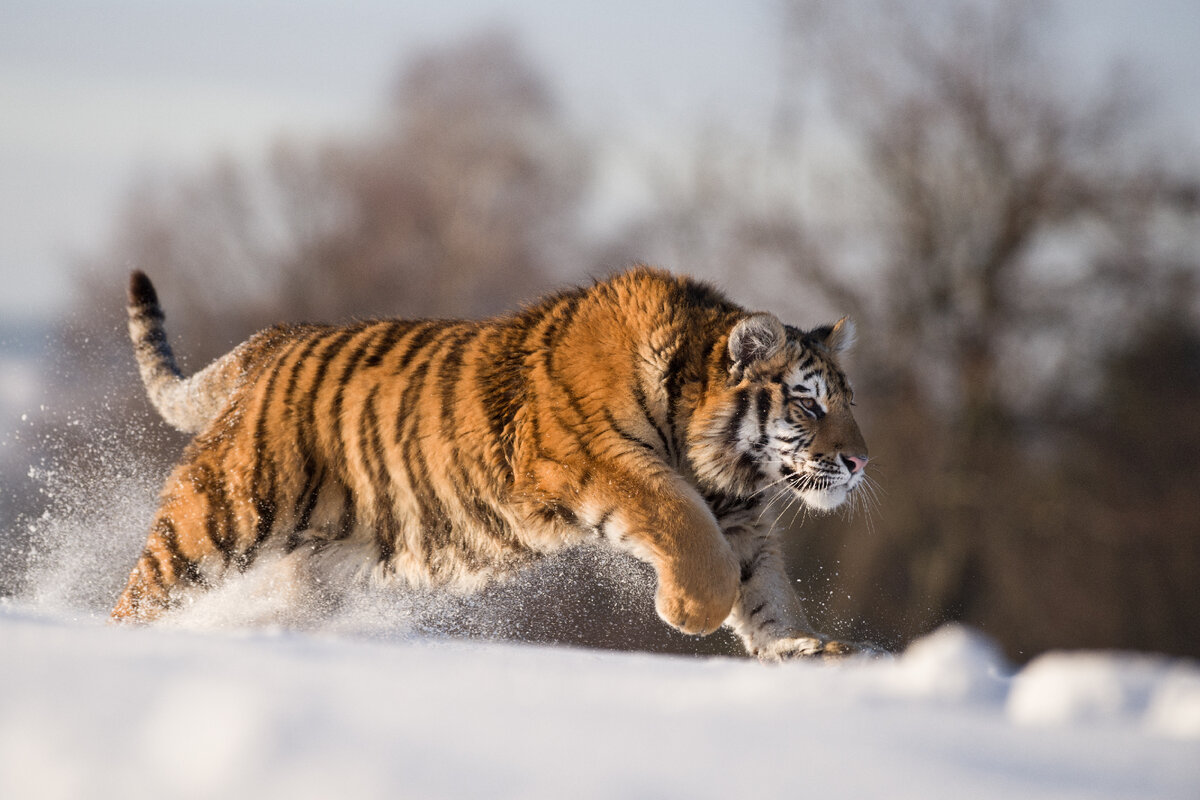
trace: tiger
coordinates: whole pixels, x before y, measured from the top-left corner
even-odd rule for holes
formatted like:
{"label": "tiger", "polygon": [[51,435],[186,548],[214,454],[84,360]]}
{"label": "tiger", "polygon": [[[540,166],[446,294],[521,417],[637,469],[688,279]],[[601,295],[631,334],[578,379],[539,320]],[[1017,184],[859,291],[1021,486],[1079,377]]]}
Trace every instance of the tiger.
{"label": "tiger", "polygon": [[558,550],[584,544],[614,548],[652,566],[656,614],[686,635],[708,635],[725,626],[734,632],[750,655],[769,662],[815,656],[839,658],[864,648],[814,632],[785,568],[781,540],[767,507],[781,501],[823,513],[837,508],[863,486],[869,451],[852,412],[855,394],[837,359],[855,343],[855,325],[847,318],[808,331],[785,324],[772,313],[745,311],[709,283],[638,264],[590,285],[564,290],[505,315],[483,320],[378,319],[343,325],[279,324],[259,332],[189,378],[181,374],[165,331],[165,316],[150,278],[133,271],[128,288],[128,326],[140,375],[154,409],[173,427],[194,435],[164,485],[146,543],[110,616],[116,621],[147,622],[271,553],[343,566],[336,579],[474,591]]}

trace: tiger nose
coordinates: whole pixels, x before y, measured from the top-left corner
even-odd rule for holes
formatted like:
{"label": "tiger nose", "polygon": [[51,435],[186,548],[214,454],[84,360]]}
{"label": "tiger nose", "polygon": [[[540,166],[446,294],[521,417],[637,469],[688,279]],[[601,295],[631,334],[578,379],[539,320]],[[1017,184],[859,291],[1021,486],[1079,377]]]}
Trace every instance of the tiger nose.
{"label": "tiger nose", "polygon": [[852,475],[857,473],[864,469],[868,460],[865,456],[854,456],[842,454],[841,459]]}

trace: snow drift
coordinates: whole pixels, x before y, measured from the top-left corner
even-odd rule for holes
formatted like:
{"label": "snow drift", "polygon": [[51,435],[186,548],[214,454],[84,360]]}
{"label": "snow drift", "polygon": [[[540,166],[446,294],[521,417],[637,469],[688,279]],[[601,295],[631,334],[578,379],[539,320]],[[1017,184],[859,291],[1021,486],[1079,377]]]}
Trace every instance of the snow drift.
{"label": "snow drift", "polygon": [[852,797],[1112,797],[1195,798],[1200,787],[1200,670],[1162,659],[1097,654],[1044,656],[1013,676],[987,640],[962,628],[944,628],[893,660],[767,667],[747,660],[670,657],[419,637],[377,640],[283,631],[201,632],[124,628],[44,616],[12,604],[0,610],[0,796],[9,797],[501,797],[783,797],[830,794]]}

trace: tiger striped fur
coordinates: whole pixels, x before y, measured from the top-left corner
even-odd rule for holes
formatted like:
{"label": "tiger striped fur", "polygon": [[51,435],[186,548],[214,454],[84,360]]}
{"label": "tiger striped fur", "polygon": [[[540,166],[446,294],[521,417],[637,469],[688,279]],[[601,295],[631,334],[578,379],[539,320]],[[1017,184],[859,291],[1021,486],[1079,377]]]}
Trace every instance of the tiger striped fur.
{"label": "tiger striped fur", "polygon": [[355,578],[474,589],[543,555],[581,542],[603,542],[651,563],[657,575],[656,609],[664,621],[689,634],[707,634],[726,624],[740,636],[749,652],[767,660],[852,650],[813,632],[786,573],[777,536],[763,510],[782,495],[821,510],[838,507],[863,479],[868,451],[851,412],[852,391],[835,358],[855,337],[849,320],[806,332],[783,324],[771,314],[747,312],[704,283],[640,266],[589,287],[561,292],[519,312],[488,320],[382,320],[344,326],[280,325],[259,333],[191,378],[182,377],[166,340],[163,314],[150,280],[139,272],[131,277],[128,312],[131,338],[149,397],[170,425],[197,433],[167,481],[146,545],[113,612],[114,619],[151,620],[190,591],[209,587],[231,569],[243,570],[269,551],[352,565]]}

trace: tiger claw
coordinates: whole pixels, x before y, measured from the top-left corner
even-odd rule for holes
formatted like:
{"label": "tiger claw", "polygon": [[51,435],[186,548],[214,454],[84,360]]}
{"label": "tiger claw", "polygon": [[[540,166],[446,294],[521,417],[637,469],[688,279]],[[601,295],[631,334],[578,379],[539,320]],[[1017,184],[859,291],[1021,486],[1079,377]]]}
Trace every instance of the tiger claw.
{"label": "tiger claw", "polygon": [[765,663],[777,663],[791,660],[819,658],[827,662],[839,661],[852,656],[877,657],[884,653],[881,649],[868,643],[853,643],[834,640],[827,640],[817,636],[802,636],[779,640],[759,650],[754,654]]}
{"label": "tiger claw", "polygon": [[838,661],[851,657],[875,659],[886,656],[887,652],[878,646],[868,642],[845,642],[832,640],[825,643],[820,654],[825,661]]}

